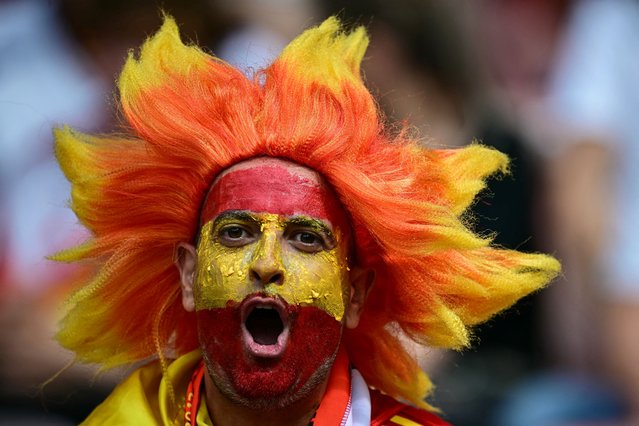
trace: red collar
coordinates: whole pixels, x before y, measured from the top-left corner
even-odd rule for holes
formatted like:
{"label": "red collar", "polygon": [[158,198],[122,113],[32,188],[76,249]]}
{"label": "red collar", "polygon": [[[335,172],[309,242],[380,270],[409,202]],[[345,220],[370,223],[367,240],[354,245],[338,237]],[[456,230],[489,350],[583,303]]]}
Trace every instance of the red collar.
{"label": "red collar", "polygon": [[310,424],[317,426],[333,426],[343,424],[351,409],[351,377],[348,357],[344,348],[340,347],[329,376],[325,393],[321,401],[318,409]]}

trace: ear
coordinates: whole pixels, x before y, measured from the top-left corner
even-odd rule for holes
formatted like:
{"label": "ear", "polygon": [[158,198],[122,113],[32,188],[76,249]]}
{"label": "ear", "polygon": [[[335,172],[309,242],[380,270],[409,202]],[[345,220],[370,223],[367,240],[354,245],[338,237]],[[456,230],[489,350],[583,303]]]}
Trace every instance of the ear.
{"label": "ear", "polygon": [[192,313],[195,309],[195,303],[193,293],[193,286],[197,263],[197,254],[194,246],[188,243],[180,242],[176,248],[176,253],[175,264],[178,269],[180,274],[182,295],[182,303],[185,310]]}
{"label": "ear", "polygon": [[346,321],[346,327],[353,329],[356,328],[359,323],[360,317],[363,310],[366,299],[373,284],[375,276],[373,269],[366,269],[357,267],[353,267],[350,272],[350,302],[345,313]]}

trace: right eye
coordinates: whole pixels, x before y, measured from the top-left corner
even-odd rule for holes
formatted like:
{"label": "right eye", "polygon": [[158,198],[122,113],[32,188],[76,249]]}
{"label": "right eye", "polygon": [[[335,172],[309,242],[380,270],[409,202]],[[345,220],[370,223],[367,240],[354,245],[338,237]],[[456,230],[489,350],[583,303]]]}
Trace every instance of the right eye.
{"label": "right eye", "polygon": [[219,240],[222,244],[226,246],[233,247],[240,246],[246,244],[252,240],[252,236],[250,232],[243,227],[236,225],[231,225],[223,227],[218,234]]}

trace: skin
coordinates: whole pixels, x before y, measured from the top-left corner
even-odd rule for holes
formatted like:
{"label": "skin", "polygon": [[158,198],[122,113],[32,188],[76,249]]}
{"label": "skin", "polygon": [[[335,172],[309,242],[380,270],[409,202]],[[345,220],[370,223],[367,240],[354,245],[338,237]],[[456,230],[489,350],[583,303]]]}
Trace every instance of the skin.
{"label": "skin", "polygon": [[[196,311],[200,342],[208,373],[205,377],[205,390],[207,406],[214,424],[223,426],[248,424],[307,425],[321,400],[332,364],[341,340],[343,327],[353,328],[357,326],[374,275],[349,263],[350,233],[347,214],[322,176],[310,169],[282,159],[258,158],[239,163],[223,172],[213,184],[202,213],[202,224],[197,247],[187,243],[179,243],[177,260],[182,282],[182,300],[186,311]],[[289,312],[288,327],[290,333],[283,350],[270,358],[252,351],[242,331],[243,306],[256,297],[274,301]]]}

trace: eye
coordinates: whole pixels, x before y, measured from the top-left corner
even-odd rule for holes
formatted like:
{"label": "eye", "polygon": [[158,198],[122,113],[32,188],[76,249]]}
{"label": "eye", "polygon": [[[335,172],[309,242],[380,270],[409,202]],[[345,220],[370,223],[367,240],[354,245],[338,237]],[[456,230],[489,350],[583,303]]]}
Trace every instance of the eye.
{"label": "eye", "polygon": [[321,251],[325,249],[325,244],[323,239],[318,235],[313,232],[307,231],[295,231],[290,235],[289,239],[292,245],[299,250],[304,252],[313,253]]}
{"label": "eye", "polygon": [[220,229],[218,233],[218,238],[221,244],[230,247],[235,247],[244,245],[249,243],[253,241],[253,236],[251,232],[243,227],[238,225],[228,225]]}
{"label": "eye", "polygon": [[243,229],[239,227],[230,227],[224,230],[224,235],[232,239],[238,239],[245,235],[246,233],[247,232]]}

